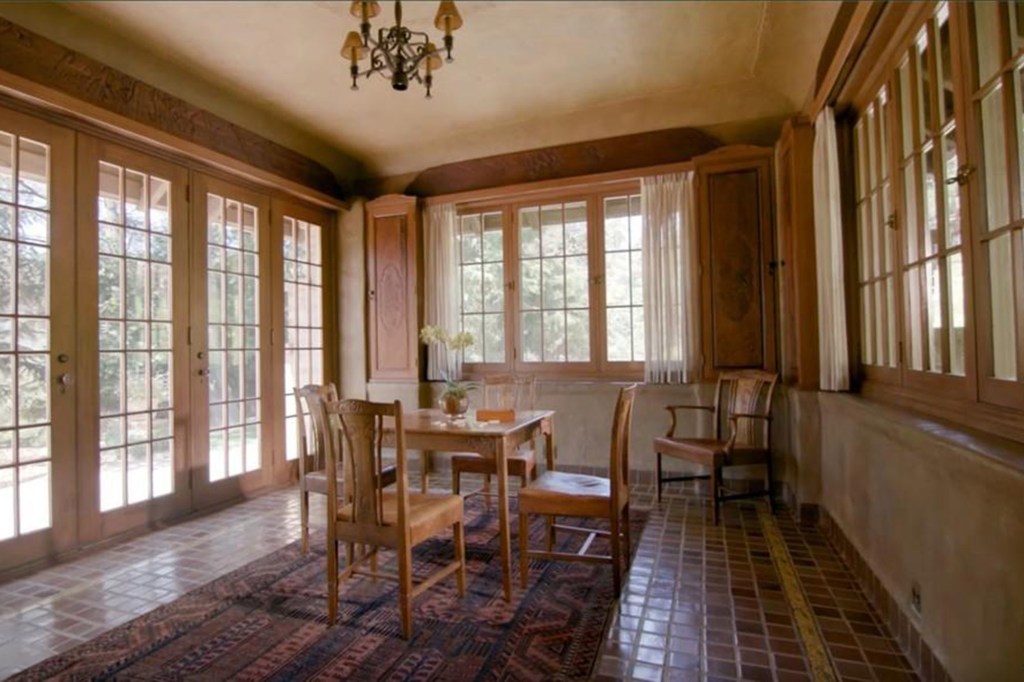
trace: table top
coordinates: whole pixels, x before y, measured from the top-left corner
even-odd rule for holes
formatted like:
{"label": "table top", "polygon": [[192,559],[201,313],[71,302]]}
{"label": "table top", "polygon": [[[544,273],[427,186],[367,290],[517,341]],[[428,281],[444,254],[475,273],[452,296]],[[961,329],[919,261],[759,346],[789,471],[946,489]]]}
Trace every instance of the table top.
{"label": "table top", "polygon": [[476,409],[467,411],[465,423],[450,424],[446,416],[439,409],[417,409],[403,411],[403,425],[407,434],[443,433],[482,436],[501,436],[529,426],[544,419],[554,417],[554,412],[550,410],[516,410],[515,420],[510,422],[480,422],[476,420]]}

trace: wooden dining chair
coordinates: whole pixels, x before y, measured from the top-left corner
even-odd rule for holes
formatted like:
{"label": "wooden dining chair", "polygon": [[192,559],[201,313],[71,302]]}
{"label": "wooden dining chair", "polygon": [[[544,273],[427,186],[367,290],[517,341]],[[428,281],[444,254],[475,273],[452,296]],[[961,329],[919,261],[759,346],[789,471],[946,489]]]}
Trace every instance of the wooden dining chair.
{"label": "wooden dining chair", "polygon": [[[324,404],[324,409],[314,415],[326,435],[327,534],[328,619],[331,626],[337,618],[339,583],[356,574],[366,574],[397,581],[399,586],[399,606],[402,636],[408,640],[412,632],[412,600],[423,591],[455,573],[459,597],[465,594],[465,557],[462,498],[456,494],[409,493],[405,439],[401,403],[375,403],[362,400],[343,400]],[[412,552],[415,546],[446,531],[450,526],[454,537],[454,559],[414,586]],[[378,484],[384,468],[382,455],[385,427],[390,423],[393,429],[397,475],[396,490],[383,490]],[[376,568],[377,552],[380,547],[395,549],[398,556],[398,574],[383,573]],[[347,501],[339,499],[337,468],[339,461],[344,463]],[[339,575],[338,549],[341,542],[346,542],[348,563]],[[370,550],[356,555],[355,544],[370,546]],[[333,452],[341,444],[346,455],[340,458]],[[363,568],[369,559],[370,569]]]}
{"label": "wooden dining chair", "polygon": [[[326,462],[324,440],[326,435],[319,426],[324,421],[312,419],[314,411],[322,410],[324,405],[338,400],[337,389],[333,383],[321,384],[309,384],[300,388],[295,388],[293,393],[296,405],[296,433],[298,459],[300,506],[301,546],[303,554],[308,552],[309,523],[309,493],[327,495]],[[395,467],[391,464],[383,469],[381,478],[383,487],[393,484],[396,478]],[[344,495],[343,483],[338,481],[339,494]],[[338,474],[343,470],[339,466]]]}
{"label": "wooden dining chair", "polygon": [[[521,586],[527,588],[529,559],[563,560],[612,563],[615,595],[620,596],[623,565],[628,569],[630,561],[629,494],[629,443],[633,404],[637,388],[635,384],[620,390],[614,413],[611,434],[609,478],[552,471],[546,472],[519,493],[519,533]],[[547,549],[543,551],[529,550],[529,518],[531,514],[547,516]],[[588,536],[577,553],[555,552],[554,547],[557,531],[584,533]],[[556,524],[553,519],[560,517],[592,517],[606,519],[610,522],[610,530],[583,528]],[[586,554],[594,539],[598,535],[610,537],[611,556]]]}
{"label": "wooden dining chair", "polygon": [[[772,498],[771,405],[778,374],[759,370],[723,371],[718,378],[713,405],[670,405],[666,407],[670,414],[670,425],[665,437],[654,438],[654,449],[657,455],[658,501],[661,501],[663,483],[701,479],[709,479],[713,510],[713,521],[717,526],[721,502],[767,495],[770,510],[774,513]],[[748,465],[765,465],[764,490],[755,492],[727,493],[723,485],[722,473],[724,468]],[[711,414],[713,438],[680,437],[676,435],[678,410],[696,410]],[[706,474],[675,476],[664,476],[662,462],[663,456],[676,458],[700,465],[707,470]]]}
{"label": "wooden dining chair", "polygon": [[[533,410],[535,402],[535,376],[501,375],[485,376],[483,384],[483,403],[485,408],[501,410]],[[452,491],[459,495],[461,487],[461,475],[465,473],[481,474],[485,476],[483,490],[484,494],[490,494],[490,477],[497,473],[495,460],[472,453],[457,453],[451,457],[452,483]],[[529,480],[536,479],[536,459],[533,443],[531,442],[521,447],[507,458],[507,468],[509,476],[517,476],[521,482],[521,487],[526,487]]]}

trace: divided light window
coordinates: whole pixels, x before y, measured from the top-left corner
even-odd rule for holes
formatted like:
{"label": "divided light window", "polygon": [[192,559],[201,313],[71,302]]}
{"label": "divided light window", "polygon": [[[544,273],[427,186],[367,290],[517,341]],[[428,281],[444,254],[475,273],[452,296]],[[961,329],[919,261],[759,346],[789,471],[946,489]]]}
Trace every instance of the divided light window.
{"label": "divided light window", "polygon": [[858,253],[858,293],[861,316],[861,360],[869,379],[893,382],[936,396],[1024,409],[1024,4],[1006,2],[940,3],[906,41],[872,100],[863,104],[854,131]]}
{"label": "divided light window", "polygon": [[464,353],[470,372],[515,371],[535,374],[576,376],[618,373],[628,377],[640,373],[644,354],[640,199],[635,181],[607,189],[564,193],[541,200],[514,198],[504,205],[489,204],[486,208],[459,210],[458,237],[458,278],[461,326],[475,336],[476,343]]}

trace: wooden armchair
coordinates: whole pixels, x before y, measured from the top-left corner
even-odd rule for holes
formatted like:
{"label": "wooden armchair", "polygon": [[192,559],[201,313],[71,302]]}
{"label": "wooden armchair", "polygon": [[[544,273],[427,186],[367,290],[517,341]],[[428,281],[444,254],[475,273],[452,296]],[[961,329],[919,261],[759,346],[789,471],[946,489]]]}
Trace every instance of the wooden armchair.
{"label": "wooden armchair", "polygon": [[[535,401],[535,377],[504,374],[485,377],[483,384],[484,407],[492,409],[533,410]],[[452,492],[460,494],[461,474],[466,473],[484,474],[485,478],[483,490],[485,494],[490,493],[490,476],[497,473],[495,461],[472,453],[459,453],[452,456],[451,462],[452,476]],[[527,481],[536,479],[536,461],[533,443],[519,449],[507,459],[508,475],[520,477],[521,487],[526,487]]]}
{"label": "wooden armchair", "polygon": [[[522,588],[527,588],[529,562],[531,558],[611,563],[616,597],[620,595],[623,565],[628,569],[630,561],[629,494],[629,442],[633,404],[637,386],[633,385],[620,390],[612,423],[610,458],[610,478],[547,471],[519,493],[519,513],[520,571]],[[548,517],[547,550],[543,551],[529,550],[529,514],[540,514]],[[555,533],[560,530],[585,533],[588,537],[578,553],[554,552]],[[605,518],[610,521],[610,531],[559,525],[552,521],[556,516]],[[611,547],[611,556],[590,555],[586,553],[596,535],[609,536]]]}
{"label": "wooden armchair", "polygon": [[[772,472],[771,434],[771,403],[778,375],[760,370],[740,370],[720,373],[713,405],[672,405],[665,407],[670,413],[671,421],[667,434],[654,440],[654,448],[657,455],[658,501],[660,501],[664,482],[709,479],[713,503],[713,521],[717,526],[721,501],[767,496],[770,508],[774,514],[771,492]],[[726,466],[765,465],[765,490],[756,492],[725,494],[721,472]],[[711,415],[713,427],[713,438],[682,438],[676,436],[677,410],[700,410]],[[709,470],[708,474],[667,477],[663,474],[662,459],[664,455],[699,464]],[[723,438],[723,428],[729,426],[729,438]]]}
{"label": "wooden armchair", "polygon": [[[337,616],[339,583],[357,573],[368,573],[373,576],[397,581],[399,585],[399,606],[402,634],[407,640],[412,634],[412,599],[454,572],[460,597],[465,593],[465,559],[462,497],[450,494],[409,493],[405,441],[401,403],[373,403],[361,400],[345,400],[325,404],[325,409],[313,414],[325,434],[327,495],[327,564],[329,624],[333,625]],[[454,539],[454,559],[414,587],[412,547],[452,527]],[[386,420],[393,424],[397,474],[396,491],[384,491],[378,483],[384,472],[382,457]],[[398,574],[384,574],[376,571],[376,556],[379,547],[395,548],[398,556]],[[337,468],[339,461],[344,461],[347,503],[339,499]],[[347,542],[348,564],[339,575],[338,542]],[[356,543],[372,547],[357,558],[354,552]],[[334,454],[338,444],[343,444],[346,454],[343,459]],[[370,571],[361,568],[370,559]]]}
{"label": "wooden armchair", "polygon": [[[338,401],[337,389],[332,382],[324,385],[312,384],[294,389],[297,425],[296,429],[299,479],[301,540],[303,553],[308,553],[309,519],[309,493],[327,495],[326,461],[324,440],[327,433],[320,429],[323,421],[312,418],[314,413],[323,410],[325,404]],[[396,479],[395,466],[384,467],[381,477],[383,487],[393,484]],[[338,486],[339,494],[344,494],[343,484],[339,481]],[[341,475],[341,467],[337,473]]]}

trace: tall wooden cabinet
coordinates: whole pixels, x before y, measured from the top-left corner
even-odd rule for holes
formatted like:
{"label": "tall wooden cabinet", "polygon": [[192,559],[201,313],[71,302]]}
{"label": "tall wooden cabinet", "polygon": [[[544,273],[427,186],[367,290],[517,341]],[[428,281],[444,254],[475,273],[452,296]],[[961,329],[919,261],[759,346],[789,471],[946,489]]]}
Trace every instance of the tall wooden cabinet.
{"label": "tall wooden cabinet", "polygon": [[705,376],[712,378],[721,370],[748,368],[775,370],[777,366],[775,304],[776,297],[774,244],[772,222],[772,149],[758,147],[737,146],[723,148],[694,159],[698,188],[699,222],[701,227],[703,340]]}
{"label": "tall wooden cabinet", "polygon": [[366,248],[368,344],[368,376],[371,381],[417,381],[419,376],[418,312],[419,288],[417,260],[419,226],[416,197],[389,195],[366,203]]}

